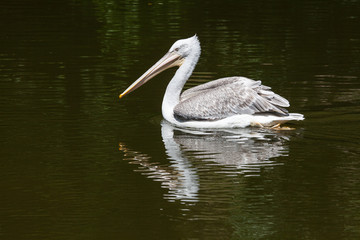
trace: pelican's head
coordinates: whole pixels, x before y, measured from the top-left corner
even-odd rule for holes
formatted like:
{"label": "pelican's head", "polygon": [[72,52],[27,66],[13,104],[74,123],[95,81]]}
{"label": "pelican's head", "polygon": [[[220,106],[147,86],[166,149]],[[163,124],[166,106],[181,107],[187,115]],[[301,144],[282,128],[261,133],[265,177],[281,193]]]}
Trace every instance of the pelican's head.
{"label": "pelican's head", "polygon": [[177,66],[181,66],[187,57],[192,54],[196,54],[196,62],[200,54],[200,44],[198,39],[196,35],[186,39],[182,39],[175,42],[164,56],[140,77],[123,92],[119,97],[120,98],[135,90],[160,73],[165,70],[172,67]]}
{"label": "pelican's head", "polygon": [[175,52],[181,56],[183,58],[185,58],[191,54],[195,53],[200,51],[200,43],[196,35],[193,35],[195,36],[185,39],[177,40],[171,47],[169,51],[170,52]]}

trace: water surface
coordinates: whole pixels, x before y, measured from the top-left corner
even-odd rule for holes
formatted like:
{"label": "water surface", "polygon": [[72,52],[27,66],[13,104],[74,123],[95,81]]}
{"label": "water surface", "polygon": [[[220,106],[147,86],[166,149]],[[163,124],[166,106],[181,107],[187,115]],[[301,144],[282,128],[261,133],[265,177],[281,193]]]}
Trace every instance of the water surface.
{"label": "water surface", "polygon": [[[20,1],[1,3],[0,70],[0,139],[1,143],[0,186],[0,239],[360,239],[360,147],[359,143],[360,97],[360,1],[309,2],[257,1],[186,2],[182,1],[70,1]],[[203,49],[200,60],[186,88],[218,78],[237,75],[259,80],[290,101],[290,111],[304,113],[306,121],[287,125],[294,131],[277,131],[253,128],[229,130],[187,130],[175,128],[161,119],[161,103],[165,88],[174,71],[170,69],[119,102],[118,95],[163,55],[177,39],[189,37],[197,33]]]}

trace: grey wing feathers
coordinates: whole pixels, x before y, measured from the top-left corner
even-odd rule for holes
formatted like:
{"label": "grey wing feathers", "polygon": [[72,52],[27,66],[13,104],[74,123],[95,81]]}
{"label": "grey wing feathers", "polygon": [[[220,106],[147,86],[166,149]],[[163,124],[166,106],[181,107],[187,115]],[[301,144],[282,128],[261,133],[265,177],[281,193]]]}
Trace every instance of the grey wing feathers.
{"label": "grey wing feathers", "polygon": [[190,97],[195,96],[201,93],[202,92],[206,91],[231,84],[239,80],[238,79],[237,77],[230,77],[228,78],[223,78],[215,80],[196,86],[186,90],[181,94],[181,101],[183,101]]}
{"label": "grey wing feathers", "polygon": [[284,98],[276,94],[270,90],[272,88],[262,85],[261,86],[261,81],[256,81],[242,77],[229,77],[220,79],[194,87],[183,92],[181,96],[180,103],[175,107],[174,112],[175,117],[179,120],[185,121],[190,120],[219,120],[233,115],[242,114],[271,113],[284,116],[288,115],[287,110],[282,107],[289,107],[289,102]]}

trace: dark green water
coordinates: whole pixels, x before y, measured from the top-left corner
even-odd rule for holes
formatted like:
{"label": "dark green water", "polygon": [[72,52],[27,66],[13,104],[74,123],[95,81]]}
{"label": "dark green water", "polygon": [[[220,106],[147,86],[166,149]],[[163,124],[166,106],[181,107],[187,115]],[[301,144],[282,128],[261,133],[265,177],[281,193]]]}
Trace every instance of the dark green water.
{"label": "dark green water", "polygon": [[[67,0],[63,1],[19,1],[0,2],[0,157],[0,239],[291,239],[360,239],[360,2],[355,0],[329,1],[100,1]],[[190,37],[196,33],[202,45],[201,58],[187,87],[222,77],[238,75],[261,80],[290,101],[290,111],[303,113],[307,120],[289,125],[296,130],[281,132],[257,129],[243,129],[224,131],[187,131],[176,129],[161,120],[161,102],[165,87],[175,70],[168,70],[143,87],[120,101],[117,96],[162,56],[177,39]]]}

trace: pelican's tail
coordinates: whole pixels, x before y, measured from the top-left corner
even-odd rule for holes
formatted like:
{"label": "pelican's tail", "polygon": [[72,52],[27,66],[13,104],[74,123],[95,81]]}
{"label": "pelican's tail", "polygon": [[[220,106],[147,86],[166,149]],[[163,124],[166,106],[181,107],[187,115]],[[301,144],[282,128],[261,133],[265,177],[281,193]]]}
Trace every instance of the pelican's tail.
{"label": "pelican's tail", "polygon": [[268,123],[264,125],[270,126],[278,124],[282,124],[287,122],[290,121],[300,121],[305,119],[303,115],[304,114],[294,113],[289,113],[289,115],[287,116],[279,117],[275,118],[269,123]]}
{"label": "pelican's tail", "polygon": [[289,117],[293,119],[290,120],[296,120],[297,121],[304,120],[305,119],[303,114],[295,113],[291,113],[290,112]]}

